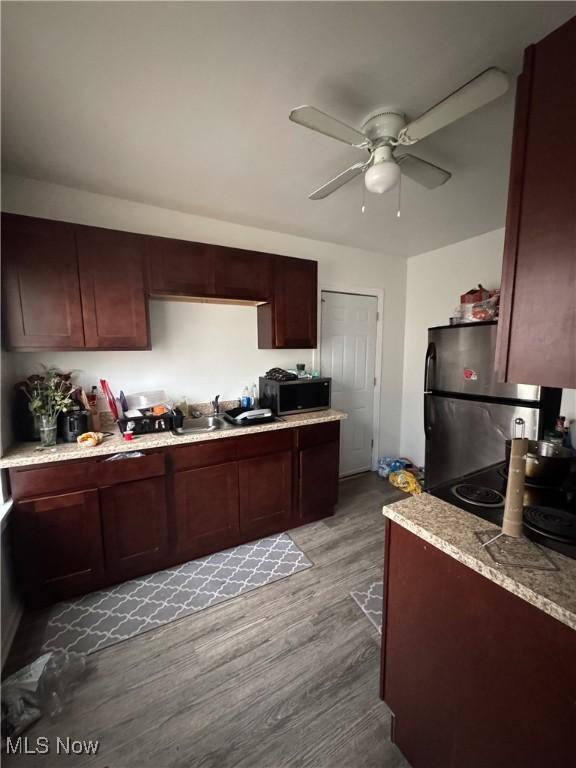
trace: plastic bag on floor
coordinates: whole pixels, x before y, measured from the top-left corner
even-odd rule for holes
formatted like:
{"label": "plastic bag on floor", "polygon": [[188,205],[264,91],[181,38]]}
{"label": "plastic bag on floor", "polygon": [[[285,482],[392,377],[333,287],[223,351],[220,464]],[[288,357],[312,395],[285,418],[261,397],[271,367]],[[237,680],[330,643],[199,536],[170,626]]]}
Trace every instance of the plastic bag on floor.
{"label": "plastic bag on floor", "polygon": [[71,698],[75,687],[85,677],[88,668],[86,655],[73,652],[56,652],[50,654],[38,681],[37,693],[42,712],[52,718],[59,716]]}
{"label": "plastic bag on floor", "polygon": [[2,745],[4,749],[6,737],[16,737],[43,715],[54,718],[60,715],[71,698],[75,687],[86,675],[89,669],[86,655],[73,652],[60,652],[46,653],[31,663],[9,677],[3,682],[1,699],[2,711]]}
{"label": "plastic bag on floor", "polygon": [[389,482],[394,486],[407,493],[414,495],[422,493],[422,489],[416,477],[410,472],[406,470],[401,470],[397,471],[391,472],[388,478]]}

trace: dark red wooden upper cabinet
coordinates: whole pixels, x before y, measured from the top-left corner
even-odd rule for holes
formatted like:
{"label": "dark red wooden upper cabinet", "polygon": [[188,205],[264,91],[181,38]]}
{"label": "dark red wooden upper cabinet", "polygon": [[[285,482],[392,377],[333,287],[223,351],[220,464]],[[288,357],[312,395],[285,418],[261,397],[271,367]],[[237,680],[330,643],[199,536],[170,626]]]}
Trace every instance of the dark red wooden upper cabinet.
{"label": "dark red wooden upper cabinet", "polygon": [[214,260],[215,276],[215,293],[216,297],[253,301],[270,301],[272,293],[272,279],[273,257],[263,253],[219,246],[211,246]]}
{"label": "dark red wooden upper cabinet", "polygon": [[560,28],[526,51],[524,69],[518,80],[503,267],[497,362],[501,378],[510,382],[576,388],[576,145],[574,141],[576,118],[576,16]]}
{"label": "dark red wooden upper cabinet", "polygon": [[150,342],[148,308],[144,276],[143,240],[140,236],[128,233],[91,227],[76,227],[76,233],[85,339],[86,347],[98,349],[150,349]]}
{"label": "dark red wooden upper cabinet", "polygon": [[315,348],[317,344],[317,296],[318,290],[317,261],[277,256],[275,262],[272,302],[258,307],[258,348]]}
{"label": "dark red wooden upper cabinet", "polygon": [[73,226],[66,223],[8,214],[2,214],[2,243],[5,343],[8,348],[25,348],[71,349],[84,347],[84,339],[78,270]]}
{"label": "dark red wooden upper cabinet", "polygon": [[148,272],[149,293],[153,296],[174,296],[205,297],[214,295],[214,270],[213,259],[209,246],[203,243],[189,242],[182,240],[158,237],[144,237]]}

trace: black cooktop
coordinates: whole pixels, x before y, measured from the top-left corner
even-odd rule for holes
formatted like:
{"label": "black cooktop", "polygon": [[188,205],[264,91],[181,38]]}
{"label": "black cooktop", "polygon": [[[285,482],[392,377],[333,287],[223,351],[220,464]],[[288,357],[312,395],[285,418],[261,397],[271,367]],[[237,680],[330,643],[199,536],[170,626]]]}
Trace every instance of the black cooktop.
{"label": "black cooktop", "polygon": [[[526,484],[524,498],[524,532],[527,537],[540,544],[570,557],[576,560],[576,483],[574,477],[560,489]],[[446,501],[485,520],[501,525],[502,521],[507,483],[505,465],[499,464],[428,490],[430,494]]]}

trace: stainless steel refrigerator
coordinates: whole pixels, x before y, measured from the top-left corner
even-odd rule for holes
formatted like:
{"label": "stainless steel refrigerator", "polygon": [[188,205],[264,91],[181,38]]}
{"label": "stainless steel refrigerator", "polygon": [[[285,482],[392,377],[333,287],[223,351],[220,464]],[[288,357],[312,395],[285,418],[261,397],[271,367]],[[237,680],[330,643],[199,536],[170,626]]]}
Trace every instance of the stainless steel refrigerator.
{"label": "stainless steel refrigerator", "polygon": [[493,321],[454,326],[442,326],[429,329],[425,368],[424,423],[426,441],[425,460],[426,488],[431,488],[505,460],[505,441],[513,436],[515,418],[522,418],[525,423],[525,436],[531,439],[540,439],[545,429],[553,428],[559,412],[562,390],[529,385],[499,383],[494,366],[497,323]]}

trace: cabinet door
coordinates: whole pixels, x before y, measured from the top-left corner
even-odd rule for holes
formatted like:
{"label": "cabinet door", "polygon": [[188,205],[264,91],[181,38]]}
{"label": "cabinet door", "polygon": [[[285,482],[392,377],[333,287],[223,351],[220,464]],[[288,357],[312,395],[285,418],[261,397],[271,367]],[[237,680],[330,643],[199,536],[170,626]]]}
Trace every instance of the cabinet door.
{"label": "cabinet door", "polygon": [[394,740],[413,768],[501,768],[507,766],[563,768],[574,763],[574,692],[576,688],[576,635],[575,631],[401,527],[387,521],[384,586],[384,616],[382,638],[382,696],[394,714]]}
{"label": "cabinet door", "polygon": [[502,379],[509,382],[575,388],[576,384],[576,200],[576,149],[574,143],[574,126],[576,122],[576,16],[526,52],[524,70],[518,83],[504,255],[497,363]]}
{"label": "cabinet door", "polygon": [[277,453],[239,461],[240,514],[240,530],[243,539],[255,539],[285,530],[290,527],[292,512],[292,451]]}
{"label": "cabinet door", "polygon": [[77,227],[76,229],[85,338],[87,347],[97,349],[150,349],[148,308],[145,288],[142,240],[138,235],[110,230],[87,227]]}
{"label": "cabinet door", "polygon": [[165,483],[164,477],[155,477],[116,485],[101,489],[101,501],[105,560],[107,575],[119,578],[129,578],[159,569],[163,566],[167,552],[168,530]]}
{"label": "cabinet door", "polygon": [[316,348],[317,341],[317,262],[278,256],[275,263],[273,300],[269,303],[258,307],[258,340],[259,348]]}
{"label": "cabinet door", "polygon": [[179,556],[191,558],[224,549],[238,543],[239,534],[238,466],[236,462],[179,472],[173,475],[177,544]]}
{"label": "cabinet door", "polygon": [[145,246],[148,269],[149,291],[152,296],[163,296],[178,295],[194,297],[212,296],[214,292],[214,272],[212,254],[206,244],[166,238],[145,237]]}
{"label": "cabinet door", "polygon": [[306,448],[299,452],[299,516],[301,521],[305,522],[323,517],[332,513],[338,500],[339,448],[339,442],[331,442]]}
{"label": "cabinet door", "polygon": [[16,559],[25,591],[31,602],[42,602],[59,599],[89,591],[98,587],[102,579],[103,569],[102,538],[98,492],[94,490],[85,491],[41,498],[19,503],[15,510],[15,541]]}
{"label": "cabinet door", "polygon": [[273,258],[265,254],[245,250],[223,247],[213,246],[212,250],[214,257],[215,279],[215,296],[226,298],[252,301],[270,301],[272,288],[272,274]]}
{"label": "cabinet door", "polygon": [[76,248],[73,226],[65,223],[6,214],[2,214],[2,249],[6,344],[10,348],[42,348],[59,349],[80,348],[84,347],[84,340]]}

